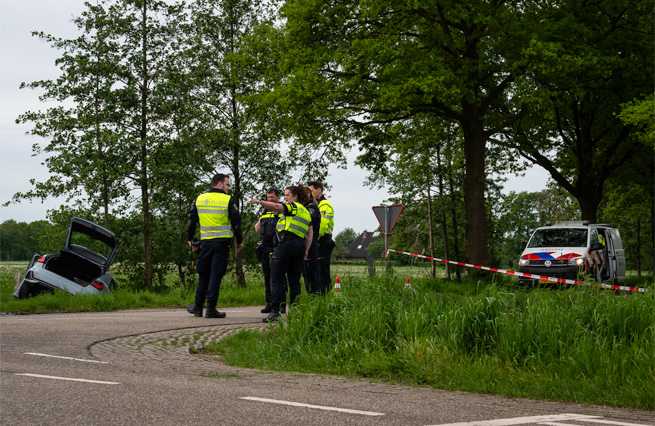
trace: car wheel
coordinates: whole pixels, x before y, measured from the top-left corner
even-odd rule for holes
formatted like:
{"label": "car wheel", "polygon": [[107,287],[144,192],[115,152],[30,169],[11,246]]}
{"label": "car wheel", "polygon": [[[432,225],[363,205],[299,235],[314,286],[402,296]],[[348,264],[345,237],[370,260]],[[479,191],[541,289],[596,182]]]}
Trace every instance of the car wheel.
{"label": "car wheel", "polygon": [[30,293],[30,286],[28,283],[24,282],[23,283],[20,288],[18,294],[18,299],[25,299],[29,297]]}

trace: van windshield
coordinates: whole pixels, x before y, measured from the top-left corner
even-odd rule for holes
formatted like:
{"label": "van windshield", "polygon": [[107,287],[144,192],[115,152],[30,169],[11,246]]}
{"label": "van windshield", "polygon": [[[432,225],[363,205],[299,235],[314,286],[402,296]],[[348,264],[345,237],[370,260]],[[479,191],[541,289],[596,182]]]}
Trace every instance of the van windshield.
{"label": "van windshield", "polygon": [[551,229],[540,229],[536,230],[529,242],[528,248],[551,247],[586,247],[588,230],[583,228],[553,228]]}

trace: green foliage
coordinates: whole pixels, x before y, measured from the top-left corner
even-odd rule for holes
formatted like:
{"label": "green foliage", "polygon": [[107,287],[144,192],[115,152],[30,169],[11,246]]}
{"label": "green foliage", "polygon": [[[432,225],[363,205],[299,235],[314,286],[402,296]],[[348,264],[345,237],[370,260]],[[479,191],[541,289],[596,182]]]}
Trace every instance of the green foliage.
{"label": "green foliage", "polygon": [[224,339],[218,345],[225,361],[233,365],[280,370],[325,373],[398,381],[440,388],[499,394],[511,397],[540,398],[649,409],[654,409],[652,356],[654,349],[653,294],[640,294],[624,297],[590,288],[573,288],[569,290],[535,290],[527,292],[503,285],[492,286],[471,281],[453,286],[449,281],[413,280],[411,289],[406,291],[396,275],[379,279],[342,279],[342,295],[316,299],[305,297],[291,311],[286,319],[263,335],[251,332]]}
{"label": "green foliage", "polygon": [[347,227],[334,237],[335,247],[333,251],[333,258],[344,258],[346,254],[346,249],[356,240],[359,235],[351,228]]}
{"label": "green foliage", "polygon": [[[637,118],[629,106],[632,102],[652,96],[654,69],[653,50],[643,50],[643,45],[650,42],[655,34],[653,20],[649,17],[652,6],[649,1],[639,0],[619,5],[611,1],[585,3],[566,1],[542,5],[535,11],[541,18],[539,31],[534,34],[529,47],[524,52],[529,61],[529,69],[539,89],[534,91],[537,97],[524,117],[515,123],[515,130],[510,142],[528,160],[545,168],[557,184],[574,196],[580,205],[582,219],[596,222],[603,199],[605,183],[620,175],[622,170],[635,169],[645,155],[652,164],[652,143],[642,143],[648,115]],[[651,169],[648,185],[652,186],[653,174]],[[634,126],[628,115],[640,123]]]}
{"label": "green foliage", "polygon": [[10,219],[0,224],[0,260],[29,260],[33,253],[45,254],[46,250],[42,243],[42,237],[50,230],[51,226],[49,222],[44,220],[28,223],[22,222],[18,223],[14,220]]}
{"label": "green foliage", "polygon": [[655,97],[652,93],[646,95],[643,99],[631,101],[623,105],[621,111],[617,116],[627,125],[634,126],[639,135],[639,139],[645,144],[655,148]]}

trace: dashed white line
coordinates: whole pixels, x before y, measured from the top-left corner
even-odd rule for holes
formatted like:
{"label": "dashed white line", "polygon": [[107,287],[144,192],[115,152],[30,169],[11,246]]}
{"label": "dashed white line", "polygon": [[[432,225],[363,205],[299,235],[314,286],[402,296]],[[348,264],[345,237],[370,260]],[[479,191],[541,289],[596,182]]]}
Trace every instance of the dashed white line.
{"label": "dashed white line", "polygon": [[106,364],[109,362],[95,360],[83,359],[74,358],[70,357],[53,355],[47,354],[28,352],[27,352],[23,354],[26,355],[30,355],[37,356],[54,358],[70,360],[78,361],[82,362],[97,363]]}
{"label": "dashed white line", "polygon": [[14,373],[15,375],[31,377],[51,379],[69,381],[81,382],[99,384],[116,385],[121,384],[117,382],[101,381],[85,379],[71,378],[43,375],[38,374],[22,373]]}
{"label": "dashed white line", "polygon": [[251,397],[241,397],[240,399],[262,402],[293,406],[331,411],[342,412],[351,414],[355,414],[371,416],[381,416],[385,415],[384,413],[356,410],[343,408],[323,406],[300,403],[288,401],[276,400],[263,398]]}

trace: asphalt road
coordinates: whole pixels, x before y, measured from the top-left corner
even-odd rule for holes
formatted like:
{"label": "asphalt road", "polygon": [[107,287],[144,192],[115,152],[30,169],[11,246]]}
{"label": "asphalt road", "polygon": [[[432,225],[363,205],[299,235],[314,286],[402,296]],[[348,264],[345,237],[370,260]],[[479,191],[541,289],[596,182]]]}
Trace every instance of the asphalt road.
{"label": "asphalt road", "polygon": [[229,367],[189,353],[189,347],[201,347],[239,329],[263,327],[258,307],[226,308],[227,319],[196,318],[181,310],[137,310],[106,313],[90,313],[0,316],[0,424],[5,425],[133,425],[180,425],[184,424],[259,425],[446,425],[452,424],[493,426],[538,424],[559,426],[570,425],[586,426],[611,425],[627,426],[655,424],[654,412],[500,397],[357,381],[334,377],[252,370]]}

